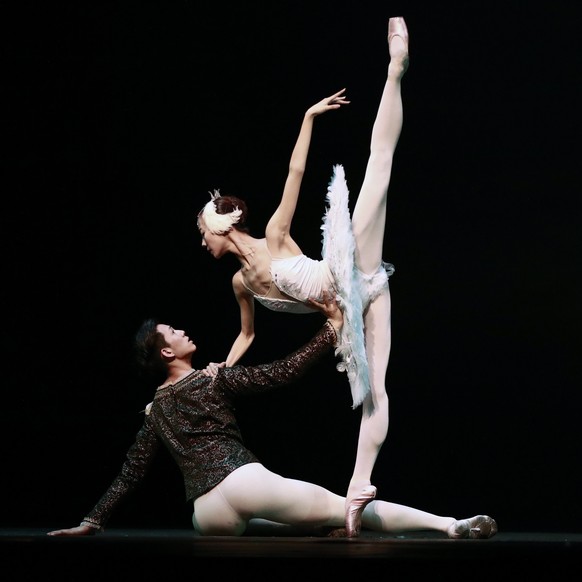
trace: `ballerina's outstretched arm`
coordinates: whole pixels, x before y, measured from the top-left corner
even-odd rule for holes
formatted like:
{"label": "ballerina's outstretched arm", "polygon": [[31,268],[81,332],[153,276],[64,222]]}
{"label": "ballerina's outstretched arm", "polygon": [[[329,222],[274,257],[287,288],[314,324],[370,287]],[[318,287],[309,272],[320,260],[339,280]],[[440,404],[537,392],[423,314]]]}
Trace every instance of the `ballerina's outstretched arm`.
{"label": "ballerina's outstretched arm", "polygon": [[331,110],[338,109],[343,105],[351,103],[346,99],[344,88],[336,93],[323,99],[311,107],[305,112],[298,138],[291,155],[288,174],[280,203],[267,225],[265,234],[270,251],[277,256],[281,256],[286,253],[298,254],[300,250],[298,246],[293,240],[290,235],[291,224],[295,211],[306,164],[312,134],[314,117]]}

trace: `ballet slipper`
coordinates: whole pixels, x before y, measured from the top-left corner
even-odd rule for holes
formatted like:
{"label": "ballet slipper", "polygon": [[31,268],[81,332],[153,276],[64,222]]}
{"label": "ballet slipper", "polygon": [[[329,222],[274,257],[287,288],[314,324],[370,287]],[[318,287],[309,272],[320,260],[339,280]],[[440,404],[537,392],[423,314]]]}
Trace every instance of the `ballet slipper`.
{"label": "ballet slipper", "polygon": [[454,539],[482,539],[489,538],[495,535],[498,530],[496,521],[490,517],[485,515],[478,515],[471,518],[460,520],[455,520],[447,530],[448,537]]}
{"label": "ballet slipper", "polygon": [[354,497],[346,500],[346,508],[345,521],[347,537],[358,537],[361,530],[361,519],[363,511],[367,504],[371,502],[375,498],[377,491],[376,487],[369,485],[370,486],[363,487],[358,494]]}

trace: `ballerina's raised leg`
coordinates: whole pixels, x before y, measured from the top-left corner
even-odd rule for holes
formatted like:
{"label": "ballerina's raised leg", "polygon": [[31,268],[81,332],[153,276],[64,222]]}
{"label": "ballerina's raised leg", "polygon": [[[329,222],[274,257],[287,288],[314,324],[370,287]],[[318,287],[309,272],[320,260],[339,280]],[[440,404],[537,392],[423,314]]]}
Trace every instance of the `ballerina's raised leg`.
{"label": "ballerina's raised leg", "polygon": [[[402,127],[403,115],[401,92],[401,80],[408,66],[408,31],[403,17],[389,18],[388,29],[388,42],[390,57],[387,77],[371,136],[370,154],[363,183],[354,210],[352,222],[356,245],[356,266],[363,274],[373,276],[381,266],[386,218],[386,204],[393,157]],[[389,406],[385,380],[391,346],[391,302],[388,282],[368,307],[364,315],[365,337],[371,388],[362,405],[362,414],[355,465],[346,496],[346,528],[348,536],[354,537],[360,534],[362,509],[376,496],[376,489],[371,483],[372,472],[379,452],[387,436],[389,419]]]}

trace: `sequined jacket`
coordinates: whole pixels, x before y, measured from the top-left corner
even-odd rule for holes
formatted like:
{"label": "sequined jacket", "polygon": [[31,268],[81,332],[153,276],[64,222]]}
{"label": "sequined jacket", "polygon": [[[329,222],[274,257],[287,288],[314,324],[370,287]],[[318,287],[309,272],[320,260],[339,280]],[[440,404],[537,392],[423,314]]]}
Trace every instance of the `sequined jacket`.
{"label": "sequined jacket", "polygon": [[165,445],[178,465],[183,475],[187,500],[195,499],[210,490],[237,468],[250,462],[259,462],[255,455],[245,447],[234,412],[234,403],[239,396],[264,392],[272,388],[289,384],[298,379],[310,366],[333,346],[337,339],[333,326],[327,322],[309,343],[285,358],[272,363],[250,367],[240,365],[220,369],[214,378],[206,376],[197,370],[175,383],[157,391],[153,401],[146,408],[145,418],[119,474],[86,518],[92,524],[103,527],[120,502],[139,485],[160,447]]}

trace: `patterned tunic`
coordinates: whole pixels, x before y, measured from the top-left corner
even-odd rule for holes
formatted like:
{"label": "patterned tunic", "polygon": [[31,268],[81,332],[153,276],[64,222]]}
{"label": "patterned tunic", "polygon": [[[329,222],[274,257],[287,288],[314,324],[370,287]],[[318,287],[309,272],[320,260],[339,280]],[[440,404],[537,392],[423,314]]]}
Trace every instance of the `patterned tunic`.
{"label": "patterned tunic", "polygon": [[96,525],[103,527],[118,504],[139,485],[160,447],[165,445],[178,465],[183,475],[187,500],[195,499],[213,488],[234,470],[248,463],[259,462],[255,455],[245,447],[234,413],[234,403],[238,397],[265,392],[270,389],[292,383],[305,373],[310,366],[333,346],[337,339],[333,326],[328,321],[310,342],[285,358],[272,363],[250,367],[238,366],[220,369],[213,379],[196,370],[172,385],[157,390],[153,402],[147,406],[144,422],[128,452],[120,473],[85,519]]}

